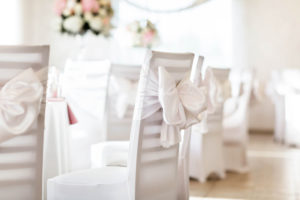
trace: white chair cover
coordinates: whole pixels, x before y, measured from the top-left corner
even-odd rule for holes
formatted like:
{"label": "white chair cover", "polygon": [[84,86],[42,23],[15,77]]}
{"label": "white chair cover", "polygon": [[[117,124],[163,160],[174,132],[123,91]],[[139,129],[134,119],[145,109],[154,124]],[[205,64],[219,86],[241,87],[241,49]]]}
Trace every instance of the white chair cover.
{"label": "white chair cover", "polygon": [[130,133],[133,115],[133,109],[135,104],[138,82],[140,74],[141,66],[131,65],[125,65],[113,64],[110,75],[107,96],[104,119],[104,141],[91,145],[91,166],[94,168],[111,165],[112,166],[126,166],[127,164],[129,143]]}
{"label": "white chair cover", "polygon": [[[132,162],[131,157],[129,160],[129,169],[132,174],[137,169],[137,177],[131,183],[135,183],[137,187],[143,190],[135,190],[135,199],[177,199],[176,185],[176,181],[181,180],[176,178],[178,175],[177,169],[178,155],[177,153],[178,145],[173,145],[169,148],[164,148],[160,146],[162,145],[159,134],[161,127],[161,121],[144,119],[139,129],[133,130],[133,133],[143,130],[147,130],[148,134],[145,132],[145,136],[138,136],[143,138],[141,143],[132,143],[132,140],[139,135],[132,134],[131,143],[130,156],[133,152],[139,162]],[[146,101],[143,108],[136,107],[137,110],[145,109],[144,112],[134,112],[140,114],[134,116],[137,117],[141,116],[143,117],[148,116],[150,112],[152,115],[156,115],[162,111],[158,110],[153,114],[153,104],[144,100],[151,100],[153,102],[156,92],[148,89],[152,87],[152,78],[143,78],[143,73],[153,73],[152,77],[156,78],[159,66],[165,66],[170,73],[171,71],[175,80],[181,80],[184,74],[183,72],[189,70],[189,68],[192,64],[193,60],[193,55],[189,54],[183,55],[176,55],[154,52],[152,54],[148,54],[148,62],[151,68],[143,68],[141,79],[141,81],[148,82],[148,87],[143,88],[139,88],[141,92],[145,90],[149,92],[144,98],[138,99],[137,105],[139,105],[139,101]],[[151,191],[159,191],[159,194],[151,194]],[[156,155],[161,159],[155,159]],[[134,149],[137,145],[138,149]]]}
{"label": "white chair cover", "polygon": [[300,75],[300,70],[296,69],[291,69],[287,70],[282,71],[282,77],[285,91],[284,92],[285,124],[284,129],[284,143],[290,146],[296,146],[300,147],[300,127],[298,122],[300,106],[298,104],[300,97],[300,83],[299,79]]}
{"label": "white chair cover", "polygon": [[226,99],[230,94],[230,85],[228,84],[228,80],[230,69],[224,69],[210,68],[210,67],[206,69],[205,79],[208,85],[209,93],[209,97],[210,107],[208,110],[207,123],[207,127],[203,128],[202,124],[196,125],[192,128],[192,132],[190,148],[190,159],[189,172],[190,176],[196,179],[201,182],[205,182],[209,175],[213,173],[217,175],[221,178],[225,178],[225,173],[223,157],[223,150],[222,127],[223,104]]}
{"label": "white chair cover", "polygon": [[[93,145],[92,150],[92,163],[94,163],[93,167],[110,166],[127,166],[127,161],[128,155],[125,153],[128,152],[129,144],[128,142],[106,142],[98,145]],[[178,176],[179,174],[178,185],[178,194],[177,198],[182,200],[183,199],[189,199],[189,193],[188,158],[188,153],[190,138],[190,130],[185,130],[187,131],[182,131],[183,135],[182,136],[183,140],[180,146],[180,152],[178,166],[179,164],[179,169]],[[193,68],[191,76],[191,81],[197,85],[201,85],[201,66],[202,68],[204,58],[201,56],[199,56],[197,65]],[[200,103],[200,100],[198,103],[202,108],[206,108],[206,101]],[[206,90],[198,92],[200,95],[204,93],[206,94]],[[205,97],[201,97],[201,101],[205,100]],[[169,70],[172,72],[172,68]],[[192,65],[192,59],[191,62]]]}
{"label": "white chair cover", "polygon": [[67,101],[79,122],[71,127],[70,126],[71,140],[70,144],[71,148],[71,166],[72,170],[87,169],[91,167],[90,158],[90,151],[91,145],[99,142],[103,140],[105,135],[104,130],[103,118],[105,105],[106,105],[106,97],[109,73],[110,71],[110,62],[105,60],[96,61],[88,61],[68,60],[65,68],[63,88],[63,93]]}
{"label": "white chair cover", "polygon": [[[162,148],[160,141],[160,133],[163,117],[161,108],[157,110],[153,113],[147,105],[152,103],[148,101],[153,99],[148,88],[153,77],[158,77],[158,66],[165,66],[167,70],[171,68],[177,69],[173,74],[176,80],[182,77],[182,73],[189,70],[187,63],[191,60],[192,54],[173,54],[154,52],[150,52],[146,58],[146,61],[141,74],[138,96],[135,110],[131,136],[130,141],[130,153],[127,180],[126,176],[127,168],[121,167],[107,167],[81,172],[74,173],[52,179],[48,183],[48,192],[49,190],[48,200],[69,199],[83,199],[87,200],[92,199],[135,199],[144,200],[142,199],[171,200],[176,199],[176,191],[178,152],[178,145],[173,145],[169,148]],[[147,115],[150,111],[152,115]]]}
{"label": "white chair cover", "polygon": [[71,172],[70,144],[70,131],[69,133],[70,123],[67,109],[67,104],[65,100],[61,99],[48,99],[47,102],[45,121],[45,125],[44,140],[44,159],[43,166],[44,164],[43,173],[44,193],[44,197],[46,200],[47,186],[47,180],[56,176],[61,175],[65,173]]}
{"label": "white chair cover", "polygon": [[[224,153],[225,169],[229,171],[236,171],[242,173],[248,171],[247,151],[248,137],[248,114],[250,97],[251,93],[252,83],[252,76],[250,72],[244,71],[240,76],[242,77],[241,82],[241,91],[239,95],[233,99],[229,99],[224,106],[233,107],[229,104],[236,104],[234,111],[229,113],[224,113],[223,126]],[[225,110],[231,110],[229,109],[225,108]]]}
{"label": "white chair cover", "polygon": [[[11,128],[16,121],[8,121],[9,131],[12,131],[18,135],[11,137],[5,137],[6,141],[2,140],[0,144],[0,198],[7,200],[38,200],[42,199],[42,180],[43,146],[44,119],[45,107],[45,100],[47,84],[47,68],[49,55],[49,46],[0,46],[0,89],[2,86],[0,101],[1,113],[13,108],[15,112],[11,112],[9,116],[17,114],[25,117],[17,119],[22,123],[17,123],[13,130]],[[3,125],[6,122],[1,119],[0,136],[4,133]],[[10,105],[3,106],[3,100],[9,98]],[[9,90],[13,89],[16,93],[7,94],[5,90]],[[13,100],[11,96],[19,94],[18,99]],[[40,102],[41,97],[40,88],[43,87],[42,101]],[[9,83],[7,82],[18,75],[19,76]],[[34,98],[26,98],[27,94]],[[15,107],[16,103],[21,103],[19,106]],[[32,68],[36,73],[29,69]],[[22,124],[25,126],[18,127]],[[23,107],[27,104],[27,108]],[[4,86],[5,82],[8,85]]]}
{"label": "white chair cover", "polygon": [[269,94],[273,102],[275,111],[274,132],[274,137],[276,141],[284,143],[291,146],[300,146],[300,136],[299,138],[300,127],[297,122],[299,117],[299,113],[300,107],[298,106],[300,86],[300,80],[299,82],[300,72],[298,69],[287,69],[283,70],[274,70],[272,73],[272,78],[270,82],[270,88]]}
{"label": "white chair cover", "polygon": [[274,105],[275,114],[274,127],[274,137],[275,141],[283,143],[284,142],[285,132],[285,93],[283,90],[284,84],[282,78],[282,71],[276,70],[277,71],[273,70],[271,76],[271,80],[268,88],[269,90],[268,92],[271,99]]}
{"label": "white chair cover", "polygon": [[111,72],[109,82],[107,98],[107,105],[105,109],[105,117],[104,115],[105,123],[104,141],[117,140],[129,140],[133,114],[133,109],[135,104],[138,82],[140,74],[141,66],[135,65],[124,65],[112,64]]}

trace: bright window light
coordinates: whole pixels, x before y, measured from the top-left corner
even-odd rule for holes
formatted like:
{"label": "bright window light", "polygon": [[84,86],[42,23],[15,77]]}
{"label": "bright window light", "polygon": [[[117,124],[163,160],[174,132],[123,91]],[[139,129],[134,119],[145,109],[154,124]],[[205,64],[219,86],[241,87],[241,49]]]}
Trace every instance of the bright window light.
{"label": "bright window light", "polygon": [[0,36],[0,45],[11,44],[17,44],[21,43],[22,39],[22,28],[23,30],[21,18],[22,14],[22,4],[20,0],[10,0],[8,1],[0,1],[0,25],[1,29]]}

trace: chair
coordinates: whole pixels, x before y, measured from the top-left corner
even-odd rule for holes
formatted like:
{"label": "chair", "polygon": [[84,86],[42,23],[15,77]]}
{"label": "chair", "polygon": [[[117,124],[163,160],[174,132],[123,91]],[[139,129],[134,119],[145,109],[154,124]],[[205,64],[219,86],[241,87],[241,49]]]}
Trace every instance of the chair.
{"label": "chair", "polygon": [[[250,97],[251,93],[252,83],[252,76],[250,72],[244,71],[240,76],[242,77],[240,87],[241,85],[241,89],[239,94],[233,101],[236,106],[231,112],[225,112],[223,118],[223,134],[224,148],[223,146],[224,153],[224,157],[225,169],[228,171],[235,171],[241,173],[247,172],[248,170],[247,152],[248,136],[248,114]],[[234,99],[229,99],[224,106],[233,107],[229,103]]]}
{"label": "chair", "polygon": [[[109,95],[107,100],[108,104],[105,115],[106,123],[105,133],[106,135],[104,141],[97,144],[92,145],[91,150],[91,158],[92,168],[102,167],[107,166],[127,166],[129,143],[125,141],[127,137],[129,140],[128,134],[130,130],[130,125],[133,115],[132,108],[129,104],[129,109],[127,109],[126,113],[123,118],[120,119],[115,112],[116,108],[116,102],[111,100],[118,98],[116,95]],[[115,79],[120,78],[121,80],[125,77],[128,79],[135,81],[139,77],[140,66],[112,65],[112,74],[111,76]],[[187,65],[182,67],[189,66],[191,69],[193,62],[193,56]],[[203,63],[203,57],[200,57],[198,64],[201,67]],[[110,88],[115,82],[117,81],[113,81],[113,83],[110,83]],[[173,68],[172,67],[169,72],[173,72]],[[174,70],[178,70],[175,67]],[[114,90],[111,87],[110,90]]]}
{"label": "chair", "polygon": [[43,86],[44,93],[39,115],[36,121],[36,127],[28,130],[26,132],[0,143],[0,198],[7,200],[42,200],[42,178],[43,156],[44,120],[45,112],[45,102],[47,82],[47,71],[49,55],[49,46],[0,46],[0,89],[8,81],[25,70],[31,68],[38,73],[39,78]]}
{"label": "chair", "polygon": [[269,95],[274,105],[275,116],[274,123],[274,140],[280,143],[284,143],[285,133],[285,98],[283,89],[284,85],[281,74],[282,72],[283,71],[275,70],[273,71],[272,71],[270,84],[268,90],[269,88]]}
{"label": "chair", "polygon": [[90,146],[103,140],[105,135],[103,131],[103,122],[104,110],[106,103],[106,97],[108,81],[111,65],[109,61],[105,60],[95,60],[91,61],[75,60],[67,60],[65,70],[63,84],[63,94],[75,115],[78,120],[78,123],[70,127],[71,137],[70,145],[71,149],[71,170],[89,169],[91,165],[90,160]]}
{"label": "chair", "polygon": [[282,72],[282,77],[284,88],[284,107],[285,111],[284,116],[284,121],[285,125],[284,130],[284,143],[289,146],[293,146],[300,147],[300,127],[298,122],[299,116],[300,107],[298,104],[300,97],[300,83],[299,79],[300,75],[300,70],[296,69],[287,69]]}
{"label": "chair", "polygon": [[216,92],[211,96],[211,100],[213,103],[214,111],[209,113],[207,117],[207,124],[206,131],[201,125],[196,125],[192,127],[192,131],[190,149],[190,159],[189,170],[190,177],[194,178],[201,182],[205,182],[210,175],[214,173],[221,178],[225,178],[225,171],[223,157],[223,148],[222,129],[223,109],[223,105],[226,98],[228,98],[228,80],[230,70],[226,69],[208,68],[206,71],[206,82],[210,81],[209,88],[210,92]]}
{"label": "chair", "polygon": [[125,65],[113,64],[111,70],[110,78],[108,88],[107,103],[104,116],[105,124],[104,140],[106,141],[125,140],[129,140],[130,136],[130,130],[132,121],[134,104],[136,99],[137,87],[138,82],[140,74],[141,66],[135,65]]}
{"label": "chair", "polygon": [[152,199],[159,200],[172,200],[176,199],[178,150],[178,143],[166,149],[161,146],[160,134],[163,117],[162,109],[157,106],[155,110],[150,106],[154,99],[158,103],[158,98],[152,95],[151,85],[156,84],[154,80],[158,78],[158,70],[159,66],[164,66],[166,70],[172,69],[173,73],[171,73],[175,80],[181,80],[183,72],[188,72],[190,64],[193,59],[193,54],[171,54],[152,51],[148,53],[142,69],[141,76],[139,83],[139,90],[134,112],[134,118],[131,131],[129,157],[128,167],[105,167],[68,174],[48,180],[48,200],[71,199],[76,200],[83,199],[87,200],[102,199],[110,200],[111,199],[129,199],[148,200]]}
{"label": "chair", "polygon": [[[116,141],[112,142],[103,142],[92,146],[92,167],[94,168],[108,166],[127,166],[128,155],[129,143],[124,141]],[[178,177],[179,175],[178,184],[178,194],[177,199],[183,200],[189,198],[189,174],[188,170],[189,154],[189,149],[191,133],[190,129],[183,131],[181,131],[182,135],[182,142],[180,143],[179,158],[178,164],[179,168]],[[204,59],[204,56],[199,56],[196,67],[192,68],[191,80],[198,85],[202,85],[201,71]],[[172,69],[169,70],[172,72]]]}
{"label": "chair", "polygon": [[138,82],[140,74],[141,66],[133,65],[127,65],[113,64],[112,67],[109,81],[105,112],[104,117],[104,141],[91,145],[91,164],[92,168],[107,166],[107,164],[118,166],[126,166],[128,157],[129,142],[123,142],[129,140],[133,114],[133,110],[135,102]]}

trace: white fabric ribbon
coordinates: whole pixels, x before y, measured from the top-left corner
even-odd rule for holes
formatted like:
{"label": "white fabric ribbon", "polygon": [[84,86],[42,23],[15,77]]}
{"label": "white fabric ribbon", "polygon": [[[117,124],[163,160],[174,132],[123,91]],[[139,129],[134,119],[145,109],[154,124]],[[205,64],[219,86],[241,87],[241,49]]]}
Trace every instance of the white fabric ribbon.
{"label": "white fabric ribbon", "polygon": [[177,84],[173,77],[166,71],[164,67],[159,67],[158,72],[158,78],[156,73],[150,70],[150,77],[145,94],[141,94],[145,97],[145,109],[142,118],[146,118],[162,108],[163,114],[163,124],[162,122],[160,141],[161,145],[166,148],[179,143],[181,139],[179,130],[187,128],[199,122],[204,118],[203,114],[207,107],[206,98],[207,90],[205,86],[198,87],[189,80],[189,76],[187,76]]}
{"label": "white fabric ribbon", "polygon": [[205,80],[205,84],[208,88],[209,94],[208,96],[209,100],[209,113],[214,112],[214,109],[212,108],[215,108],[220,104],[224,103],[226,99],[230,98],[231,96],[231,85],[229,80],[228,79],[224,81],[218,80],[214,75],[212,69],[208,68],[206,72]]}
{"label": "white fabric ribbon", "polygon": [[39,79],[31,68],[26,70],[12,79],[6,83],[0,91],[0,143],[14,136],[19,135],[25,133],[32,128],[39,114],[40,110],[40,105],[43,95],[43,87]]}
{"label": "white fabric ribbon", "polygon": [[126,114],[127,110],[129,106],[134,106],[135,104],[137,90],[138,86],[138,82],[136,81],[132,81],[128,79],[121,77],[117,77],[113,76],[111,82],[112,80],[112,85],[115,93],[117,93],[116,104],[115,106],[116,110],[116,114],[121,120]]}

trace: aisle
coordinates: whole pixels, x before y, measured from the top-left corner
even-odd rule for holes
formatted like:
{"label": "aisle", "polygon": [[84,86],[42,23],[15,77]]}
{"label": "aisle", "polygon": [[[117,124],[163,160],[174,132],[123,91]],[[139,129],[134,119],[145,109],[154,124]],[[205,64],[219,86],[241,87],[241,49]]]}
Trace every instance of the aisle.
{"label": "aisle", "polygon": [[233,173],[227,173],[227,178],[221,181],[215,180],[211,180],[204,184],[200,184],[195,181],[191,180],[191,193],[190,191],[191,200],[226,200],[233,199],[240,200],[244,199],[259,200],[300,200],[300,149],[288,148],[274,143],[271,134],[253,133],[250,137],[250,142],[248,154],[251,168],[250,173],[241,175]]}

